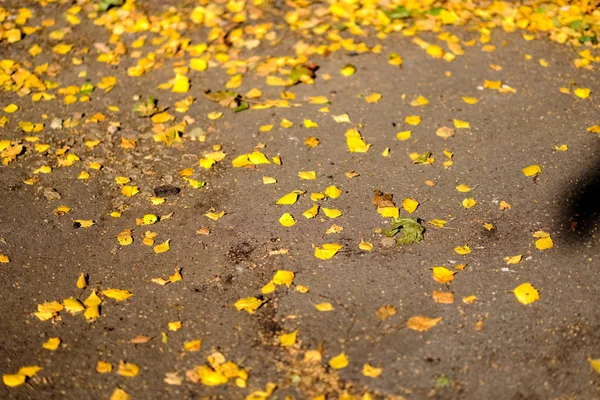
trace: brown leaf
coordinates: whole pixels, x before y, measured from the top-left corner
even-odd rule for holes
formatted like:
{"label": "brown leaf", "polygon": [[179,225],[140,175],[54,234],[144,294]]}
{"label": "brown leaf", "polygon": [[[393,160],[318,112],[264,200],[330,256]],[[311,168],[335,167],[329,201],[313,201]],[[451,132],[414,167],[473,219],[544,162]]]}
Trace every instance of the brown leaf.
{"label": "brown leaf", "polygon": [[452,304],[454,301],[454,293],[450,292],[443,292],[434,290],[432,296],[435,302],[442,304]]}
{"label": "brown leaf", "polygon": [[148,342],[154,338],[154,337],[142,335],[138,335],[130,340],[129,343],[134,344],[143,344]]}
{"label": "brown leaf", "polygon": [[374,191],[374,196],[372,200],[373,206],[374,204],[377,208],[388,207],[395,207],[395,204],[393,200],[393,194],[386,194],[377,189],[375,190]]}
{"label": "brown leaf", "polygon": [[447,139],[455,135],[455,130],[451,128],[447,127],[444,126],[437,129],[436,134],[436,135],[445,139]]}
{"label": "brown leaf", "polygon": [[383,321],[389,317],[396,314],[397,312],[396,308],[394,306],[390,305],[384,305],[377,309],[375,314],[378,320]]}

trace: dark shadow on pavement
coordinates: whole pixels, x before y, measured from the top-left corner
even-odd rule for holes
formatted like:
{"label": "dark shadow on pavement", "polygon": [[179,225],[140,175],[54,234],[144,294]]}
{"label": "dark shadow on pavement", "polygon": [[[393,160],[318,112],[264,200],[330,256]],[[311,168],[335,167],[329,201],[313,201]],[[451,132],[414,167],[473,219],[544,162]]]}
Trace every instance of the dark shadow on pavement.
{"label": "dark shadow on pavement", "polygon": [[568,182],[560,203],[566,206],[565,210],[561,213],[560,224],[568,243],[574,245],[587,243],[594,235],[598,233],[598,225],[600,222],[600,158],[598,158],[591,168],[586,168],[586,173],[579,178],[574,183]]}

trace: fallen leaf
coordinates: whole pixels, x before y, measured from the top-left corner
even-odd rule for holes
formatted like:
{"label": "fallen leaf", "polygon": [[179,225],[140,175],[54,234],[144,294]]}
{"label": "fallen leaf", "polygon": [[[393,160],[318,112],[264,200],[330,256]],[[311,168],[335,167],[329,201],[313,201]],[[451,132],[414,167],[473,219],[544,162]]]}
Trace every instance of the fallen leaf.
{"label": "fallen leaf", "polygon": [[528,177],[536,176],[537,175],[541,173],[541,169],[539,165],[531,165],[522,169],[523,174]]}
{"label": "fallen leaf", "polygon": [[279,337],[279,345],[283,347],[290,347],[296,344],[298,330],[296,330],[290,333],[281,334]]}
{"label": "fallen leaf", "polygon": [[540,298],[538,290],[530,283],[523,283],[516,287],[513,291],[516,297],[519,302],[526,305],[532,303],[536,301]]}
{"label": "fallen leaf", "polygon": [[454,280],[454,278],[455,272],[452,271],[444,267],[440,266],[437,266],[432,268],[433,274],[433,279],[438,282],[441,283],[447,283],[453,280]]}
{"label": "fallen leaf", "polygon": [[381,321],[385,320],[391,316],[396,314],[397,312],[396,308],[392,305],[387,304],[389,305],[384,305],[377,309],[375,313],[377,319]]}
{"label": "fallen leaf", "polygon": [[433,300],[438,303],[443,304],[453,304],[454,302],[454,293],[450,292],[443,292],[434,290],[432,296]]}
{"label": "fallen leaf", "polygon": [[407,322],[407,328],[418,331],[427,331],[438,324],[442,319],[442,317],[436,318],[429,318],[421,316],[412,316]]}
{"label": "fallen leaf", "polygon": [[247,298],[243,298],[239,300],[234,304],[235,308],[239,311],[245,311],[251,314],[255,312],[259,308],[267,301],[263,300],[253,297],[249,297]]}
{"label": "fallen leaf", "polygon": [[44,342],[42,346],[43,348],[48,350],[53,351],[57,349],[61,343],[61,339],[57,337],[53,337]]}
{"label": "fallen leaf", "polygon": [[342,245],[330,243],[326,243],[319,247],[315,247],[315,257],[320,258],[318,259],[326,260],[331,258],[337,254],[343,247]]}
{"label": "fallen leaf", "polygon": [[362,374],[367,377],[376,378],[382,374],[383,370],[384,369],[374,367],[369,364],[363,364]]}
{"label": "fallen leaf", "polygon": [[325,302],[323,303],[316,304],[314,305],[317,310],[322,312],[333,311],[334,309],[333,305],[330,303]]}
{"label": "fallen leaf", "polygon": [[344,351],[338,355],[329,360],[328,364],[334,369],[339,370],[337,369],[342,369],[348,366],[349,362],[349,361]]}

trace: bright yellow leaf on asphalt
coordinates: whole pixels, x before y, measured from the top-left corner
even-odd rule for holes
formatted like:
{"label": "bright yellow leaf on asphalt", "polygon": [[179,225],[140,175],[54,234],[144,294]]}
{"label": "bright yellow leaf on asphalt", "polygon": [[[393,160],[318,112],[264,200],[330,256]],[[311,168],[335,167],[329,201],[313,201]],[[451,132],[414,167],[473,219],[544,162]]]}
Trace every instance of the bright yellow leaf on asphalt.
{"label": "bright yellow leaf on asphalt", "polygon": [[288,120],[284,118],[281,122],[280,125],[282,128],[291,128],[294,124],[293,122]]}
{"label": "bright yellow leaf on asphalt", "polygon": [[279,222],[282,226],[289,227],[290,227],[296,224],[296,222],[294,218],[291,214],[287,213],[285,213],[279,218]]}
{"label": "bright yellow leaf on asphalt", "polygon": [[272,130],[273,126],[274,125],[270,124],[268,125],[263,125],[259,128],[259,132],[263,133],[270,132]]}
{"label": "bright yellow leaf on asphalt", "polygon": [[354,129],[350,129],[345,133],[347,145],[350,152],[363,153],[367,152],[371,145],[366,143],[363,139],[361,135],[358,130]]}
{"label": "bright yellow leaf on asphalt", "polygon": [[541,169],[539,165],[531,165],[522,169],[523,174],[528,177],[536,176],[537,175],[541,173]]}
{"label": "bright yellow leaf on asphalt", "polygon": [[467,185],[463,184],[459,184],[461,185],[456,186],[456,190],[462,193],[470,192],[473,189]]}
{"label": "bright yellow leaf on asphalt", "polygon": [[200,350],[201,346],[202,340],[198,339],[199,340],[193,340],[184,342],[183,346],[184,350],[191,352],[195,352]]}
{"label": "bright yellow leaf on asphalt", "polygon": [[477,203],[477,201],[472,198],[467,198],[462,201],[462,204],[465,209],[468,209],[474,207]]}
{"label": "bright yellow leaf on asphalt", "polygon": [[374,367],[369,364],[363,364],[362,374],[367,377],[376,378],[382,374],[383,370],[384,369]]}
{"label": "bright yellow leaf on asphalt", "polygon": [[19,108],[16,104],[12,103],[4,107],[3,111],[7,113],[13,113],[20,109]]}
{"label": "bright yellow leaf on asphalt", "polygon": [[302,180],[315,180],[317,177],[317,175],[315,171],[302,171],[298,173],[299,178]]}
{"label": "bright yellow leaf on asphalt", "polygon": [[453,121],[455,128],[459,129],[464,128],[470,128],[470,124],[469,122],[455,119]]}
{"label": "bright yellow leaf on asphalt", "polygon": [[48,339],[46,342],[44,342],[42,346],[43,348],[48,350],[53,351],[57,349],[61,343],[61,339],[57,337],[56,337]]}
{"label": "bright yellow leaf on asphalt", "polygon": [[136,364],[128,363],[124,361],[120,361],[118,366],[117,373],[118,374],[125,377],[133,377],[137,376],[139,372],[139,368]]}
{"label": "bright yellow leaf on asphalt", "polygon": [[540,299],[539,293],[537,289],[530,283],[523,283],[516,287],[513,291],[518,301],[522,304],[526,305],[534,302]]}
{"label": "bright yellow leaf on asphalt", "polygon": [[517,264],[521,261],[523,256],[521,255],[518,255],[514,256],[510,256],[504,257],[504,262],[505,260],[506,264]]}
{"label": "bright yellow leaf on asphalt", "polygon": [[3,382],[6,386],[11,387],[15,387],[24,384],[27,377],[26,375],[17,373],[18,374],[4,374],[3,377]]}
{"label": "bright yellow leaf on asphalt", "polygon": [[313,121],[308,119],[304,119],[303,123],[306,128],[315,128],[319,126],[318,123],[317,123]]}
{"label": "bright yellow leaf on asphalt", "polygon": [[588,361],[594,370],[596,370],[596,372],[600,373],[600,359],[594,359],[588,358]]}
{"label": "bright yellow leaf on asphalt", "polygon": [[139,189],[137,186],[131,185],[126,185],[121,187],[121,193],[126,196],[128,197],[132,197],[139,193]]}
{"label": "bright yellow leaf on asphalt", "polygon": [[374,247],[372,243],[366,242],[363,240],[362,239],[358,246],[360,250],[370,252],[372,251]]}
{"label": "bright yellow leaf on asphalt", "polygon": [[170,250],[170,246],[169,244],[170,240],[166,240],[166,241],[154,247],[154,252],[157,254],[163,253],[168,251]]}
{"label": "bright yellow leaf on asphalt", "polygon": [[344,352],[343,352],[329,360],[328,364],[334,369],[339,370],[337,369],[342,369],[348,366],[349,362],[348,358]]}
{"label": "bright yellow leaf on asphalt", "polygon": [[577,97],[584,99],[588,98],[591,92],[592,91],[588,88],[576,88],[574,92]]}
{"label": "bright yellow leaf on asphalt", "polygon": [[168,327],[169,331],[177,331],[181,329],[182,327],[182,325],[181,321],[170,321],[172,322],[168,322]]}
{"label": "bright yellow leaf on asphalt", "polygon": [[474,104],[478,103],[479,100],[477,98],[471,97],[462,97],[462,100],[467,104],[473,105]]}
{"label": "bright yellow leaf on asphalt", "polygon": [[423,106],[429,104],[429,100],[423,96],[421,95],[419,95],[416,100],[411,101],[410,105],[413,106]]}
{"label": "bright yellow leaf on asphalt", "polygon": [[216,120],[222,117],[223,115],[223,113],[221,112],[211,112],[207,114],[208,119],[211,120]]}
{"label": "bright yellow leaf on asphalt", "polygon": [[187,93],[190,87],[190,81],[188,77],[183,75],[176,75],[171,91],[175,93]]}
{"label": "bright yellow leaf on asphalt", "polygon": [[320,105],[329,103],[329,100],[324,96],[312,96],[308,98],[308,102],[311,104],[315,104]]}
{"label": "bright yellow leaf on asphalt", "polygon": [[279,345],[283,347],[290,347],[296,344],[298,330],[297,330],[290,333],[281,334],[279,337]]}
{"label": "bright yellow leaf on asphalt", "polygon": [[78,224],[79,224],[79,226],[84,228],[88,228],[96,224],[95,223],[93,220],[84,220],[78,219],[73,221]]}
{"label": "bright yellow leaf on asphalt", "polygon": [[537,239],[535,243],[536,248],[541,251],[542,250],[544,250],[549,249],[553,247],[553,242],[551,238],[549,233],[542,231],[536,231],[533,236]]}
{"label": "bright yellow leaf on asphalt", "polygon": [[407,212],[411,214],[416,210],[420,203],[419,202],[415,200],[410,198],[406,198],[403,202],[403,207]]}
{"label": "bright yellow leaf on asphalt", "polygon": [[305,218],[309,219],[313,218],[318,214],[319,210],[319,205],[317,205],[315,204],[314,206],[307,210],[302,214]]}
{"label": "bright yellow leaf on asphalt", "polygon": [[295,276],[294,272],[285,270],[278,270],[274,275],[272,282],[276,285],[284,285],[289,288],[292,284]]}
{"label": "bright yellow leaf on asphalt", "polygon": [[117,302],[126,300],[127,299],[133,296],[134,295],[127,290],[117,289],[107,289],[102,291],[102,294],[107,297],[111,298],[117,301]]}
{"label": "bright yellow leaf on asphalt", "polygon": [[409,130],[405,131],[402,131],[396,134],[396,136],[397,140],[401,141],[405,141],[411,138],[412,132]]}
{"label": "bright yellow leaf on asphalt", "polygon": [[251,314],[255,312],[259,308],[260,308],[265,301],[259,299],[254,297],[250,297],[246,298],[243,298],[239,300],[234,304],[235,308],[239,311],[245,311]]}
{"label": "bright yellow leaf on asphalt", "polygon": [[78,300],[74,298],[68,298],[63,300],[63,304],[66,311],[72,314],[75,314],[85,310],[85,308],[82,303]]}
{"label": "bright yellow leaf on asphalt", "polygon": [[368,103],[376,103],[380,101],[382,97],[382,95],[378,93],[372,93],[372,94],[365,97],[365,101]]}
{"label": "bright yellow leaf on asphalt", "polygon": [[454,278],[455,272],[441,266],[437,266],[432,268],[433,275],[433,279],[438,282],[441,283],[447,283],[453,280]]}
{"label": "bright yellow leaf on asphalt", "polygon": [[317,310],[322,312],[333,311],[334,309],[333,305],[330,303],[325,302],[323,303],[315,304],[315,307]]}
{"label": "bright yellow leaf on asphalt", "polygon": [[265,164],[269,164],[271,163],[264,154],[258,151],[254,151],[248,155],[248,158],[251,163],[255,165]]}
{"label": "bright yellow leaf on asphalt", "polygon": [[587,131],[593,133],[600,134],[600,125],[594,125],[587,128]]}
{"label": "bright yellow leaf on asphalt", "polygon": [[109,373],[113,371],[113,365],[107,362],[102,361],[98,361],[96,367],[96,372],[101,373]]}
{"label": "bright yellow leaf on asphalt", "polygon": [[62,43],[55,45],[52,49],[52,51],[58,54],[62,55],[66,54],[72,50],[73,46],[74,45],[63,43]]}
{"label": "bright yellow leaf on asphalt", "polygon": [[327,244],[324,244],[320,247],[315,247],[315,257],[320,258],[318,259],[326,260],[331,258],[336,255],[343,246],[338,244],[329,243],[325,243]]}
{"label": "bright yellow leaf on asphalt", "polygon": [[208,212],[203,215],[210,219],[215,221],[219,219],[225,215],[225,211],[222,211],[218,213],[212,212]]}
{"label": "bright yellow leaf on asphalt", "polygon": [[462,255],[470,254],[471,252],[471,250],[469,246],[467,245],[463,245],[465,246],[459,246],[454,249],[454,250],[457,254]]}
{"label": "bright yellow leaf on asphalt", "polygon": [[442,317],[436,318],[431,318],[420,316],[415,316],[410,318],[407,322],[407,328],[418,331],[426,331],[437,325],[442,319]]}
{"label": "bright yellow leaf on asphalt", "polygon": [[189,64],[191,69],[195,70],[196,71],[203,71],[207,69],[208,65],[207,61],[205,59],[199,58],[191,58]]}
{"label": "bright yellow leaf on asphalt", "polygon": [[352,65],[348,64],[341,69],[340,72],[342,75],[347,77],[352,75],[356,72],[356,68]]}
{"label": "bright yellow leaf on asphalt", "polygon": [[377,211],[382,217],[387,218],[399,218],[399,210],[397,207],[393,207],[389,206],[391,207],[381,207],[377,209]]}
{"label": "bright yellow leaf on asphalt", "polygon": [[326,216],[333,219],[334,218],[336,218],[342,215],[342,213],[341,211],[337,209],[333,209],[322,207],[322,211],[324,212]]}
{"label": "bright yellow leaf on asphalt", "polygon": [[324,192],[326,196],[333,199],[337,198],[343,193],[342,190],[341,190],[335,186],[328,186]]}
{"label": "bright yellow leaf on asphalt", "polygon": [[111,395],[112,396],[108,399],[111,400],[131,400],[131,398],[128,393],[123,390],[124,389],[116,388]]}
{"label": "bright yellow leaf on asphalt", "polygon": [[291,205],[296,203],[299,197],[298,193],[294,192],[291,192],[283,196],[278,200],[277,200],[276,204],[283,205]]}
{"label": "bright yellow leaf on asphalt", "polygon": [[313,148],[319,145],[320,143],[320,142],[316,137],[312,136],[305,139],[304,144],[311,148]]}
{"label": "bright yellow leaf on asphalt", "polygon": [[405,123],[415,126],[420,124],[421,122],[421,118],[422,117],[413,115],[414,116],[407,116],[405,119]]}

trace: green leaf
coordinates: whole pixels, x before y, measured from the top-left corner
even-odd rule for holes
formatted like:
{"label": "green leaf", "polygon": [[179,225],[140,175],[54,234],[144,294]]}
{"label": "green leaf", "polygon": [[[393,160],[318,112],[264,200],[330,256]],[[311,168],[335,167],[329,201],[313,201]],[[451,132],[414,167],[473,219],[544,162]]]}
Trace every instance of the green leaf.
{"label": "green leaf", "polygon": [[386,13],[389,18],[392,19],[403,19],[411,17],[412,13],[403,6],[398,6],[393,10]]}
{"label": "green leaf", "polygon": [[103,12],[108,11],[110,8],[115,7],[119,7],[123,5],[124,4],[124,0],[100,0],[97,7],[98,11],[102,11]]}
{"label": "green leaf", "polygon": [[249,108],[249,103],[245,101],[241,101],[240,103],[233,111],[237,113],[245,110]]}
{"label": "green leaf", "polygon": [[411,244],[420,242],[424,239],[423,235],[425,228],[414,218],[399,218],[395,219],[392,219],[390,228],[381,231],[384,236],[392,237],[401,232],[401,236],[396,239],[396,244]]}

